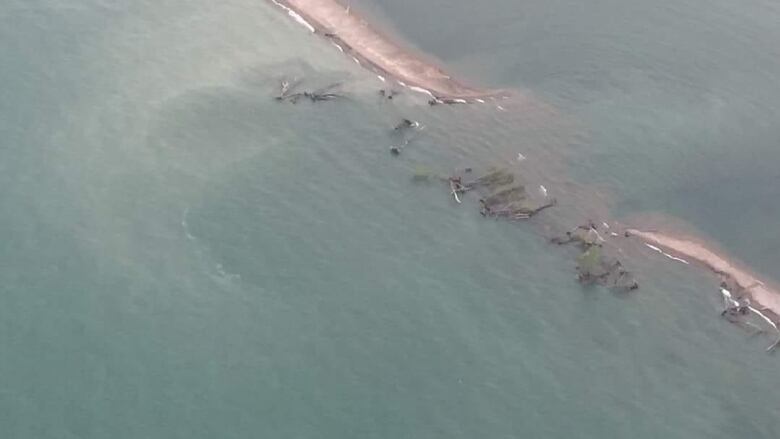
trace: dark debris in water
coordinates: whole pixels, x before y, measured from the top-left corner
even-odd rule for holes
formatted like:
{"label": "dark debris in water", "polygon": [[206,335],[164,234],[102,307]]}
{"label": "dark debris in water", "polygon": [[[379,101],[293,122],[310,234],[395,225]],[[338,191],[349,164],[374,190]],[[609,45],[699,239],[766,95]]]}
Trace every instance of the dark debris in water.
{"label": "dark debris in water", "polygon": [[[511,220],[528,220],[543,211],[557,206],[557,199],[546,196],[546,190],[542,200],[530,195],[518,175],[506,168],[491,168],[484,174],[472,180],[464,182],[463,178],[472,172],[472,167],[448,177],[437,176],[428,170],[418,169],[412,180],[419,182],[435,178],[445,182],[449,185],[451,195],[458,203],[462,203],[462,198],[472,191],[479,195],[480,212],[483,216]],[[639,288],[639,284],[632,274],[624,268],[623,263],[612,254],[617,252],[609,246],[599,233],[598,226],[591,221],[568,232],[563,236],[552,238],[550,242],[559,245],[574,245],[581,251],[577,259],[577,278],[582,285],[600,285],[618,291],[632,291]]]}

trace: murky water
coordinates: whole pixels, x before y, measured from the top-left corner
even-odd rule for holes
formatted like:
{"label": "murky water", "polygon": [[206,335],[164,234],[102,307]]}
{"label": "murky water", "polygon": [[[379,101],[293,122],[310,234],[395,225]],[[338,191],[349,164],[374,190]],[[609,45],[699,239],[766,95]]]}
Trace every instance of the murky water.
{"label": "murky water", "polygon": [[[772,2],[599,2],[585,6],[575,2],[459,2],[355,1],[384,26],[478,84],[518,88],[524,97],[495,105],[429,108],[421,99],[403,96],[391,103],[376,96],[381,83],[264,1],[63,2],[13,0],[0,5],[0,259],[0,427],[9,438],[484,437],[778,437],[776,358],[762,353],[767,340],[750,337],[717,318],[719,304],[711,277],[648,252],[638,272],[644,288],[629,297],[576,285],[573,253],[546,245],[547,230],[596,214],[616,218],[657,211],[678,215],[766,274],[780,278],[777,254],[778,127],[773,123],[780,107],[777,7]],[[558,212],[527,225],[483,220],[472,199],[456,206],[441,186],[413,184],[410,177],[422,167],[444,174],[462,166],[509,165],[562,200]],[[316,105],[282,105],[271,99],[281,75],[304,76],[312,87],[342,80],[348,99]],[[420,120],[426,127],[397,160],[389,155],[390,131],[402,116]],[[640,249],[625,249],[636,266]]]}

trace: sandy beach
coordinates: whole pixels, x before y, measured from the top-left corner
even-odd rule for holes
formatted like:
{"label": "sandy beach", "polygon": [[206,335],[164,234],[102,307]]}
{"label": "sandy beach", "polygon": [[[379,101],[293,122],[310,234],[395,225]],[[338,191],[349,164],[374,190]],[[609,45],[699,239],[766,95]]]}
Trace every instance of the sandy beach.
{"label": "sandy beach", "polygon": [[377,31],[360,16],[336,0],[271,0],[277,5],[287,10],[290,15],[313,32],[317,33],[328,39],[342,51],[351,56],[362,66],[370,69],[387,80],[395,80],[398,84],[429,95],[438,99],[458,102],[469,101],[499,95],[499,92],[470,87],[452,78],[438,67],[405,49]]}
{"label": "sandy beach", "polygon": [[690,259],[704,265],[726,280],[731,282],[749,294],[753,302],[758,304],[775,314],[771,319],[778,321],[777,316],[780,316],[780,292],[766,281],[760,279],[745,269],[740,267],[725,256],[719,254],[708,248],[704,244],[691,239],[671,236],[655,231],[642,231],[634,229],[628,229],[627,234],[635,236],[650,244],[663,248],[681,257]]}

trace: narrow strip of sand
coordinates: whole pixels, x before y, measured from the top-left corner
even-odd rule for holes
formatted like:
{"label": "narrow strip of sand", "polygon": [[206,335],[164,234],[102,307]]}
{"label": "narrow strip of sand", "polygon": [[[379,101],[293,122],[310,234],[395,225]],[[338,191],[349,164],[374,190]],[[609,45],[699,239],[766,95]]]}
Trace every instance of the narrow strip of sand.
{"label": "narrow strip of sand", "polygon": [[703,244],[690,239],[679,238],[658,232],[642,231],[628,228],[627,233],[632,236],[636,236],[644,241],[665,249],[680,256],[693,260],[707,267],[726,280],[730,280],[748,294],[752,300],[773,313],[772,320],[777,321],[780,314],[780,291],[776,288],[747,271],[725,257],[708,248]]}
{"label": "narrow strip of sand", "polygon": [[403,48],[380,33],[352,10],[336,0],[271,0],[276,4],[288,10],[294,18],[312,31],[324,36],[363,66],[371,69],[381,76],[394,79],[401,85],[426,93],[441,100],[468,101],[498,95],[499,92],[474,88],[463,84],[455,80],[431,63]]}

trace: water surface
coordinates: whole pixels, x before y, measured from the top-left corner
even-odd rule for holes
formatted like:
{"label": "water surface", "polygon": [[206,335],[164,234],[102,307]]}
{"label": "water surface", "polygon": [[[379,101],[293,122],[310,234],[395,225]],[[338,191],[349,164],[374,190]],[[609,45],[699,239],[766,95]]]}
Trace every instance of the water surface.
{"label": "water surface", "polygon": [[[767,274],[777,276],[776,206],[765,201],[776,196],[776,116],[780,92],[770,80],[777,76],[777,8],[771,3],[599,2],[586,8],[573,2],[445,2],[365,2],[365,7],[388,29],[479,83],[525,89],[534,99],[499,110],[492,106],[428,108],[411,99],[390,104],[377,98],[378,82],[265,2],[241,1],[88,2],[11,1],[0,5],[0,208],[0,352],[0,425],[8,438],[207,438],[286,437],[302,438],[647,437],[778,437],[776,358],[762,354],[765,340],[749,338],[721,320],[712,278],[651,255],[640,271],[643,289],[630,297],[578,286],[573,278],[574,254],[547,246],[543,224],[516,225],[483,220],[472,203],[456,207],[439,185],[414,185],[409,178],[420,165],[441,172],[468,165],[509,164],[567,199],[599,187],[616,217],[654,209],[682,216]],[[321,105],[281,105],[270,99],[282,73],[343,82],[350,99]],[[404,115],[424,122],[425,133],[397,161],[388,154],[390,128]],[[573,203],[550,223],[580,220],[589,206]],[[519,151],[529,160],[511,163]]]}

